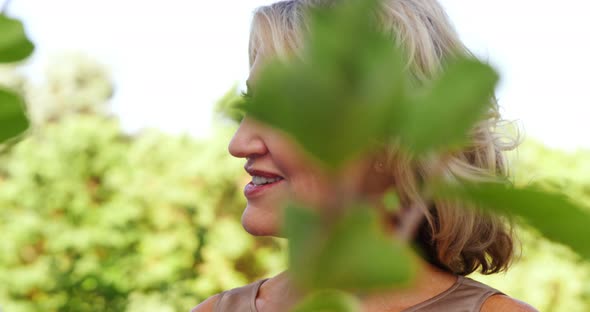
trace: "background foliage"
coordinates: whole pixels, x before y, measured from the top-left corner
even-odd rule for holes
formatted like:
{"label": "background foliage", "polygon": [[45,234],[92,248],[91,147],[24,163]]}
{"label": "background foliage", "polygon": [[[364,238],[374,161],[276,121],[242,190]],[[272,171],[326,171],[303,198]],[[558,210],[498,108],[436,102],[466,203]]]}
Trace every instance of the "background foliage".
{"label": "background foliage", "polygon": [[[583,261],[573,252],[569,248],[553,243],[541,238],[535,230],[528,228],[520,228],[517,233],[522,243],[522,256],[508,273],[489,276],[476,276],[476,278],[492,285],[509,294],[532,304],[541,311],[586,311],[590,309],[590,265],[587,261]],[[541,183],[546,189],[564,193],[590,211],[590,150],[580,150],[573,152],[566,152],[546,147],[537,142],[528,140],[516,152],[510,155],[513,162],[513,173],[516,183],[522,185],[534,182]],[[581,236],[580,241],[586,241]]]}
{"label": "background foliage", "polygon": [[[244,232],[238,221],[244,203],[240,192],[245,180],[235,181],[243,162],[229,158],[225,149],[232,127],[219,130],[214,138],[198,140],[183,136],[170,136],[149,130],[133,137],[123,134],[116,120],[106,114],[105,105],[113,91],[107,70],[84,56],[69,55],[48,68],[46,80],[40,85],[32,85],[12,67],[2,67],[0,81],[27,98],[32,127],[28,136],[0,156],[0,230],[4,236],[0,243],[0,307],[7,311],[165,311],[186,310],[213,293],[241,285],[258,278],[276,273],[285,266],[285,244],[281,240],[253,238]],[[544,240],[532,229],[519,229],[524,245],[522,258],[506,276],[476,277],[545,311],[586,311],[590,306],[590,267],[567,248]],[[515,164],[517,183],[521,185],[541,181],[546,189],[568,193],[583,206],[590,198],[590,169],[584,161],[590,156],[588,152],[570,154],[549,150],[537,144],[527,143],[517,156]],[[19,60],[31,53],[33,46],[17,34],[16,50],[5,55],[15,55],[7,61]],[[0,20],[19,34],[23,30],[11,20]],[[222,101],[231,101],[233,96],[227,95]]]}
{"label": "background foliage", "polygon": [[[215,136],[205,141],[147,131],[132,137],[123,134],[116,119],[103,114],[65,109],[60,117],[38,126],[38,130],[0,157],[0,232],[4,234],[0,244],[0,306],[6,311],[184,311],[213,293],[244,284],[260,277],[272,275],[285,267],[286,249],[283,241],[250,237],[241,227],[238,220],[245,203],[240,189],[247,179],[242,173],[242,162],[228,156],[225,148],[234,127],[221,124]],[[474,277],[532,304],[542,311],[586,311],[590,306],[590,267],[567,248],[544,240],[532,230],[521,231],[524,254],[508,273],[494,276]],[[590,199],[590,151],[567,153],[550,149],[529,141],[512,157],[517,184],[543,180],[545,187],[562,190],[581,202],[588,203]],[[1,79],[19,81],[32,95],[46,88],[47,81],[41,86],[32,85],[11,69],[4,68]],[[57,102],[50,92],[43,97],[29,101],[30,105],[50,105]],[[67,76],[62,78],[46,78],[55,86],[77,80]],[[233,100],[231,91],[220,104]],[[83,75],[83,71],[71,71],[72,75]]]}
{"label": "background foliage", "polygon": [[[96,102],[104,106],[108,92],[94,92],[87,86],[98,86],[99,91],[110,84],[100,70],[87,70],[101,66],[80,56],[81,61],[71,63],[67,75],[48,75],[42,87],[25,83],[30,106],[50,106],[37,110],[48,114],[41,114],[32,133],[0,158],[0,232],[4,233],[0,245],[0,306],[6,311],[173,311],[186,310],[212,293],[241,285],[252,279],[278,272],[284,255],[276,252],[283,243],[272,239],[255,240],[244,231],[239,222],[240,209],[244,206],[241,185],[235,178],[242,171],[240,161],[230,158],[226,151],[226,140],[231,129],[221,130],[215,139],[197,141],[184,136],[172,137],[150,130],[133,137],[123,135],[116,119],[97,113],[93,106]],[[90,101],[84,101],[90,95],[95,96]],[[14,72],[5,76],[20,76]]]}

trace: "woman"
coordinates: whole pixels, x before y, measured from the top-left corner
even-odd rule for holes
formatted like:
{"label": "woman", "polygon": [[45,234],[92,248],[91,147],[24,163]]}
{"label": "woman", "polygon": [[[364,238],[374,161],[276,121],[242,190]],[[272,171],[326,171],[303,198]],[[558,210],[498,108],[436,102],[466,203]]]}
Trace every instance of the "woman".
{"label": "woman", "polygon": [[[424,259],[419,262],[420,272],[411,288],[379,292],[362,297],[363,311],[371,312],[384,311],[537,311],[528,305],[505,295],[497,290],[463,276],[478,270],[485,274],[496,273],[507,269],[513,254],[513,242],[510,229],[496,217],[481,214],[447,202],[435,202],[428,206],[418,191],[418,182],[437,169],[432,163],[413,161],[396,152],[393,146],[376,155],[368,155],[350,164],[338,177],[338,183],[344,183],[349,191],[373,200],[376,207],[382,206],[378,199],[388,188],[395,187],[403,206],[419,207],[425,216],[414,240],[425,252]],[[287,134],[245,116],[229,145],[229,151],[232,155],[246,160],[245,169],[254,178],[243,190],[248,202],[242,217],[243,227],[253,235],[278,235],[281,217],[280,208],[288,199],[295,199],[315,207],[326,207],[337,193],[333,176],[328,174],[319,166]],[[379,16],[401,42],[408,53],[411,74],[421,81],[429,81],[441,68],[443,59],[454,53],[469,53],[459,40],[440,5],[434,0],[385,0]],[[298,55],[308,23],[305,11],[314,5],[329,5],[336,1],[324,0],[287,0],[257,9],[254,16],[250,39],[250,85],[255,85],[260,68],[269,57]],[[194,308],[193,312],[214,311],[286,311],[302,296],[302,292],[295,287],[288,272],[213,296]],[[491,131],[500,118],[495,109],[492,117],[473,128],[471,146],[450,158],[443,169],[454,176],[470,180],[483,180],[506,175],[505,163],[501,152],[512,147],[500,145],[499,136]],[[390,232],[395,232],[397,222],[388,223]],[[383,220],[393,220],[382,208]],[[404,209],[396,219],[404,219]]]}

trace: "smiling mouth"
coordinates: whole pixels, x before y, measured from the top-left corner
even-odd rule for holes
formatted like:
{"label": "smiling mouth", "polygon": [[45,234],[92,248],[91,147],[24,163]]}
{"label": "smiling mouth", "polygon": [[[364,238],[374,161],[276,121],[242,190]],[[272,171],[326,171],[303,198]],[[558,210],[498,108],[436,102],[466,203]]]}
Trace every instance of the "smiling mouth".
{"label": "smiling mouth", "polygon": [[269,178],[258,176],[253,176],[252,181],[245,186],[244,190],[244,194],[246,198],[250,199],[260,195],[265,192],[284,181],[284,178],[278,177]]}
{"label": "smiling mouth", "polygon": [[257,186],[259,186],[273,183],[283,179],[282,177],[278,177],[280,176],[270,178],[256,175],[255,174],[252,178],[252,179],[251,183]]}

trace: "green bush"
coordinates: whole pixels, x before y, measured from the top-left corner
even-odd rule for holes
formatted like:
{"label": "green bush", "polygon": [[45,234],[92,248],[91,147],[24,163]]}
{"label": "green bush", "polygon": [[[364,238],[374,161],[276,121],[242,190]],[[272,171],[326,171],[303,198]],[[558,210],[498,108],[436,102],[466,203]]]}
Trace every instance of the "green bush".
{"label": "green bush", "polygon": [[[69,115],[21,142],[0,159],[0,230],[3,234],[0,247],[0,305],[6,311],[169,311],[186,310],[213,293],[241,285],[260,277],[271,275],[284,268],[284,241],[270,239],[252,238],[241,227],[238,220],[244,204],[241,188],[246,178],[241,172],[242,161],[227,156],[226,145],[233,127],[218,130],[214,139],[198,140],[147,131],[135,137],[123,136],[117,121],[98,115]],[[590,268],[567,248],[548,242],[529,230],[521,233],[524,255],[507,274],[475,278],[486,282],[545,311],[584,311],[590,304],[588,282]],[[587,153],[569,154],[551,150],[529,143],[521,147],[515,167],[517,182],[544,181],[548,187],[558,187],[584,203],[589,199]]]}
{"label": "green bush", "polygon": [[[496,287],[510,295],[532,304],[541,311],[563,312],[568,311],[590,311],[590,265],[587,261],[583,261],[570,249],[561,245],[553,243],[541,238],[535,230],[529,228],[521,229],[517,232],[522,244],[522,256],[516,261],[514,266],[505,274],[486,276],[475,275],[475,278]],[[517,184],[539,183],[550,190],[564,193],[590,210],[590,151],[584,150],[579,150],[575,152],[567,152],[548,148],[539,143],[532,141],[526,141],[513,156],[513,169]]]}
{"label": "green bush", "polygon": [[244,204],[240,183],[235,180],[241,171],[242,162],[229,157],[226,151],[227,133],[221,133],[215,139],[198,141],[185,137],[167,136],[150,130],[135,137],[124,136],[116,120],[94,115],[72,114],[46,126],[43,130],[25,139],[0,158],[0,230],[4,236],[0,243],[0,304],[5,311],[174,311],[187,309],[213,293],[244,284],[255,278],[275,273],[283,267],[284,261],[278,250],[283,243],[270,239],[254,239],[243,230],[238,220]]}

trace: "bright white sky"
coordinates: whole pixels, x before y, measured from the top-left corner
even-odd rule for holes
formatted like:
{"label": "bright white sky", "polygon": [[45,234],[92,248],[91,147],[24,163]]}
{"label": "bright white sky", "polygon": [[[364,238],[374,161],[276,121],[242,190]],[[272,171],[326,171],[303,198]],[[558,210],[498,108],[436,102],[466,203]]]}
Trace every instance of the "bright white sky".
{"label": "bright white sky", "polygon": [[[33,74],[42,67],[48,55],[62,51],[84,51],[111,68],[116,85],[116,93],[112,105],[113,111],[121,118],[124,128],[132,132],[147,127],[154,127],[173,133],[188,132],[197,136],[205,136],[210,132],[212,104],[235,83],[243,84],[248,75],[247,42],[251,12],[256,6],[275,2],[271,0],[207,1],[168,0],[164,1],[140,0],[12,0],[8,13],[24,20],[29,34],[38,47],[31,66]],[[579,147],[590,148],[590,45],[590,19],[586,17],[590,9],[590,2],[583,0],[493,0],[441,0],[462,38],[480,57],[487,59],[501,72],[503,79],[498,89],[498,96],[506,118],[519,120],[527,137],[536,138],[551,146],[572,149]]]}

